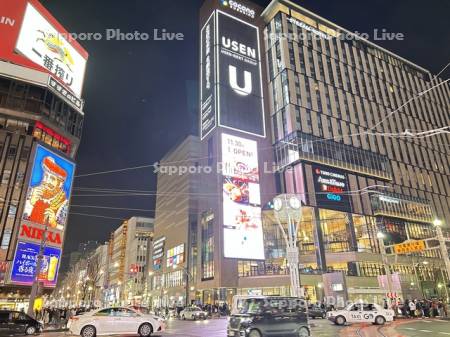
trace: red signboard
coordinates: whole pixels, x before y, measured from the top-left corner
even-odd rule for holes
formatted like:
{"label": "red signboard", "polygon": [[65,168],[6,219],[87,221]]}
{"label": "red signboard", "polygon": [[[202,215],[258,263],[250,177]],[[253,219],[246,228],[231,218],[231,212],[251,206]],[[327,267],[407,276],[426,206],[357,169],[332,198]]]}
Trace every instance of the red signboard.
{"label": "red signboard", "polygon": [[0,49],[0,60],[2,60],[51,74],[52,72],[21,54],[16,51],[16,47],[25,14],[28,4],[32,5],[58,33],[65,37],[69,44],[87,61],[88,53],[81,46],[78,42],[71,38],[69,33],[64,28],[37,0],[0,0],[0,34],[1,38]]}

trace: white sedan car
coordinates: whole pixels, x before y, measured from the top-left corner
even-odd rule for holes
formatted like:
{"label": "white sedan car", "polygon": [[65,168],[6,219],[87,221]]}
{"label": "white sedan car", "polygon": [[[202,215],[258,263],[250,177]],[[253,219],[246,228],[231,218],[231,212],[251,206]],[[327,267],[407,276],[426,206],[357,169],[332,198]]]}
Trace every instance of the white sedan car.
{"label": "white sedan car", "polygon": [[386,322],[390,322],[394,320],[394,311],[389,309],[385,309],[380,306],[376,304],[360,303],[355,303],[349,305],[344,309],[336,311],[331,311],[327,313],[327,318],[331,321],[337,325],[343,325],[346,323],[371,323],[379,325],[382,325]]}
{"label": "white sedan car", "polygon": [[187,307],[182,311],[180,313],[180,318],[184,320],[189,319],[195,320],[200,319],[206,319],[208,315],[207,312],[204,311],[197,307]]}
{"label": "white sedan car", "polygon": [[154,332],[162,332],[165,328],[165,320],[154,315],[149,315],[143,314],[129,308],[115,307],[113,308],[105,308],[86,313],[82,315],[72,317],[68,323],[68,328],[71,333],[75,335],[80,335],[83,337],[93,337],[97,335],[135,334],[144,337],[150,336]]}

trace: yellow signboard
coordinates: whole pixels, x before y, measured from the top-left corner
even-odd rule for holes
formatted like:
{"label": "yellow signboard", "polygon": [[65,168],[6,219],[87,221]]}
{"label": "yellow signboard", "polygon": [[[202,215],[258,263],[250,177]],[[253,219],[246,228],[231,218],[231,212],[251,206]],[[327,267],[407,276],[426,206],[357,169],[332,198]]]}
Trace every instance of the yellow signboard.
{"label": "yellow signboard", "polygon": [[416,252],[421,252],[425,250],[426,248],[425,241],[421,240],[416,240],[414,241],[409,241],[399,244],[394,245],[394,252],[397,254],[406,254]]}

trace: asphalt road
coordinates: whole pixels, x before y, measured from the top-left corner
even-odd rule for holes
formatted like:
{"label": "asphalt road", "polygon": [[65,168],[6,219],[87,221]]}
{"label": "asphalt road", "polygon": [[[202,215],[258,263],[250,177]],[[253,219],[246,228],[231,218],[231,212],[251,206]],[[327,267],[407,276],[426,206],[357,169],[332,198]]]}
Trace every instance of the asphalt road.
{"label": "asphalt road", "polygon": [[[326,320],[320,319],[314,319],[310,321],[312,333],[312,337],[392,337],[396,336],[417,337],[441,337],[450,336],[450,321],[432,320],[399,320],[381,327],[368,324],[358,324],[348,325],[344,327],[338,327]],[[167,329],[164,333],[152,335],[156,337],[226,337],[226,331],[227,319],[215,319],[203,321],[182,321],[173,319],[168,321],[168,325]],[[69,337],[63,332],[48,332],[41,335],[41,337]]]}

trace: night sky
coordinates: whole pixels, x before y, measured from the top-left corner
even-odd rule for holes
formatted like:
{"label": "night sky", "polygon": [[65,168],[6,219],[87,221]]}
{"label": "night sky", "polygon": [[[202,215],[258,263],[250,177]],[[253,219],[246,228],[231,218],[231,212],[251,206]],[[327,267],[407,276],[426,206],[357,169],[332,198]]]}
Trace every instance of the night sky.
{"label": "night sky", "polygon": [[[99,32],[104,35],[106,29],[112,28],[127,32],[138,31],[152,35],[154,29],[165,29],[169,32],[184,33],[184,41],[105,41],[79,41],[90,54],[84,86],[85,114],[83,135],[77,157],[77,175],[152,164],[157,161],[172,147],[187,135],[197,132],[198,66],[198,11],[204,0],[41,0],[45,7],[71,32]],[[293,0],[298,4],[351,31],[366,32],[373,36],[374,28],[403,33],[405,41],[379,41],[378,44],[436,73],[450,61],[449,24],[450,2],[446,0],[382,0],[372,1],[350,0]],[[151,167],[117,173],[75,178],[72,205],[78,205],[155,210],[155,196],[90,197],[94,193],[79,189],[84,188],[122,189],[156,191],[156,178]],[[78,243],[90,240],[106,241],[109,234],[120,225],[122,219],[135,215],[152,216],[154,212],[91,208],[72,206],[67,234],[65,253],[77,249]],[[108,217],[104,218],[82,216],[73,213],[91,214]],[[254,0],[261,5],[266,6],[270,0]]]}

